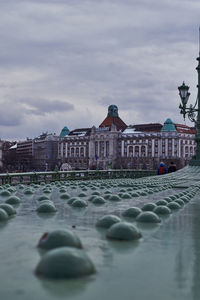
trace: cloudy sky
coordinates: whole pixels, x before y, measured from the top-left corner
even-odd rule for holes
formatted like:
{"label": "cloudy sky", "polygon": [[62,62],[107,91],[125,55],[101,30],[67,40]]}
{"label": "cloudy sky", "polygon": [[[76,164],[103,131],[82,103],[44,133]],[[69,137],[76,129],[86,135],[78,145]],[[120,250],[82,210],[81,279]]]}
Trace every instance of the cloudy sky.
{"label": "cloudy sky", "polygon": [[[0,139],[22,139],[28,137],[35,137],[44,132],[59,134],[62,128],[66,125],[71,130],[75,128],[97,126],[102,122],[107,113],[107,107],[111,104],[116,104],[119,109],[119,114],[126,124],[132,124],[156,122],[162,123],[169,117],[175,122],[184,123],[178,109],[179,101],[177,86],[181,84],[183,80],[190,86],[191,96],[190,102],[195,102],[197,91],[197,75],[196,71],[198,51],[198,29],[200,21],[200,0],[0,0]],[[192,125],[188,120],[185,124]]]}

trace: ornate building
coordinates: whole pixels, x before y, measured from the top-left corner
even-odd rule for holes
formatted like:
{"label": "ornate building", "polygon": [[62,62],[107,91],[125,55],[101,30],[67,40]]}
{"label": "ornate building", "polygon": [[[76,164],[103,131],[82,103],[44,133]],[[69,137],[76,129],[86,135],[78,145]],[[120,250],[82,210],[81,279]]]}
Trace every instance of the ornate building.
{"label": "ornate building", "polygon": [[108,115],[98,128],[94,126],[91,128],[76,129],[63,136],[62,133],[59,144],[58,157],[60,164],[65,163],[70,164],[73,169],[94,169],[120,168],[143,169],[156,169],[161,159],[168,165],[171,161],[175,162],[178,168],[185,166],[189,161],[195,151],[195,137],[196,129],[184,125],[178,124],[174,124],[171,119],[167,119],[164,125],[158,123],[134,125],[128,127],[120,118],[118,114],[118,109],[116,105],[110,105],[108,109]]}
{"label": "ornate building", "polygon": [[5,171],[14,172],[19,172],[34,171],[32,170],[39,171],[43,171],[54,170],[57,164],[58,160],[58,145],[59,137],[54,134],[43,133],[38,137],[34,139],[27,139],[23,141],[15,142],[12,146],[12,144],[8,142],[4,142],[3,153],[3,169],[5,173]]}

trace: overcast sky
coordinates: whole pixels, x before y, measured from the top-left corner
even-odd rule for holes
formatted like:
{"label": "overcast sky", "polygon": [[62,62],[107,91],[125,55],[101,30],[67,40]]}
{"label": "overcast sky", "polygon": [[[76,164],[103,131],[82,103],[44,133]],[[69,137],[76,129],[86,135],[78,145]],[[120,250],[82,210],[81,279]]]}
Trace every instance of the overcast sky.
{"label": "overcast sky", "polygon": [[[190,87],[191,97],[190,101],[195,102],[197,93],[197,73],[195,69],[197,65],[198,47],[198,29],[200,21],[200,0],[195,0],[17,0],[0,0],[0,139],[22,139],[28,137],[35,137],[46,131],[58,134],[65,125],[71,130],[75,128],[97,126],[103,121],[107,114],[107,107],[111,104],[116,104],[119,109],[119,115],[127,125],[132,124],[158,122],[163,123],[168,118],[177,123],[184,123],[178,108],[180,102],[177,87],[184,80]],[[187,120],[187,125],[193,125]]]}

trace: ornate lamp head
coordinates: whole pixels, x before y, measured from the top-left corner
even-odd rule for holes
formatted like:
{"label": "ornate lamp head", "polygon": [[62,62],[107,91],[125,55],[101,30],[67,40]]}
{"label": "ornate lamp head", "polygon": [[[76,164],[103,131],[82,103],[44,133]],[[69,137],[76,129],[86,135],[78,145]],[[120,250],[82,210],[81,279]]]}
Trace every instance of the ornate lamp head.
{"label": "ornate lamp head", "polygon": [[183,83],[182,85],[178,87],[179,93],[183,106],[186,106],[187,103],[190,95],[191,94],[187,91],[189,90],[189,86],[186,86],[184,82]]}

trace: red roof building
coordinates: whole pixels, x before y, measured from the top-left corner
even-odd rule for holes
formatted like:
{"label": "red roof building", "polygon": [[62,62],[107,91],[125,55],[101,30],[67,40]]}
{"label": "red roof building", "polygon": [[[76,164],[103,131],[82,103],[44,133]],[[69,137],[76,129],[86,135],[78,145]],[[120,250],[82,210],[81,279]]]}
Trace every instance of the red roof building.
{"label": "red roof building", "polygon": [[194,127],[190,127],[186,125],[180,124],[174,124],[177,131],[178,132],[182,133],[195,134],[197,133],[196,129]]}
{"label": "red roof building", "polygon": [[122,121],[120,117],[107,116],[103,122],[99,125],[100,128],[105,127],[109,127],[110,129],[112,125],[115,125],[117,129],[117,131],[124,131],[127,127],[127,125]]}
{"label": "red roof building", "polygon": [[111,128],[112,125],[115,125],[117,129],[117,131],[124,131],[127,127],[127,126],[121,119],[118,115],[118,109],[116,105],[110,105],[108,108],[108,114],[106,118],[104,120],[99,126],[100,128],[105,127],[112,129]]}

